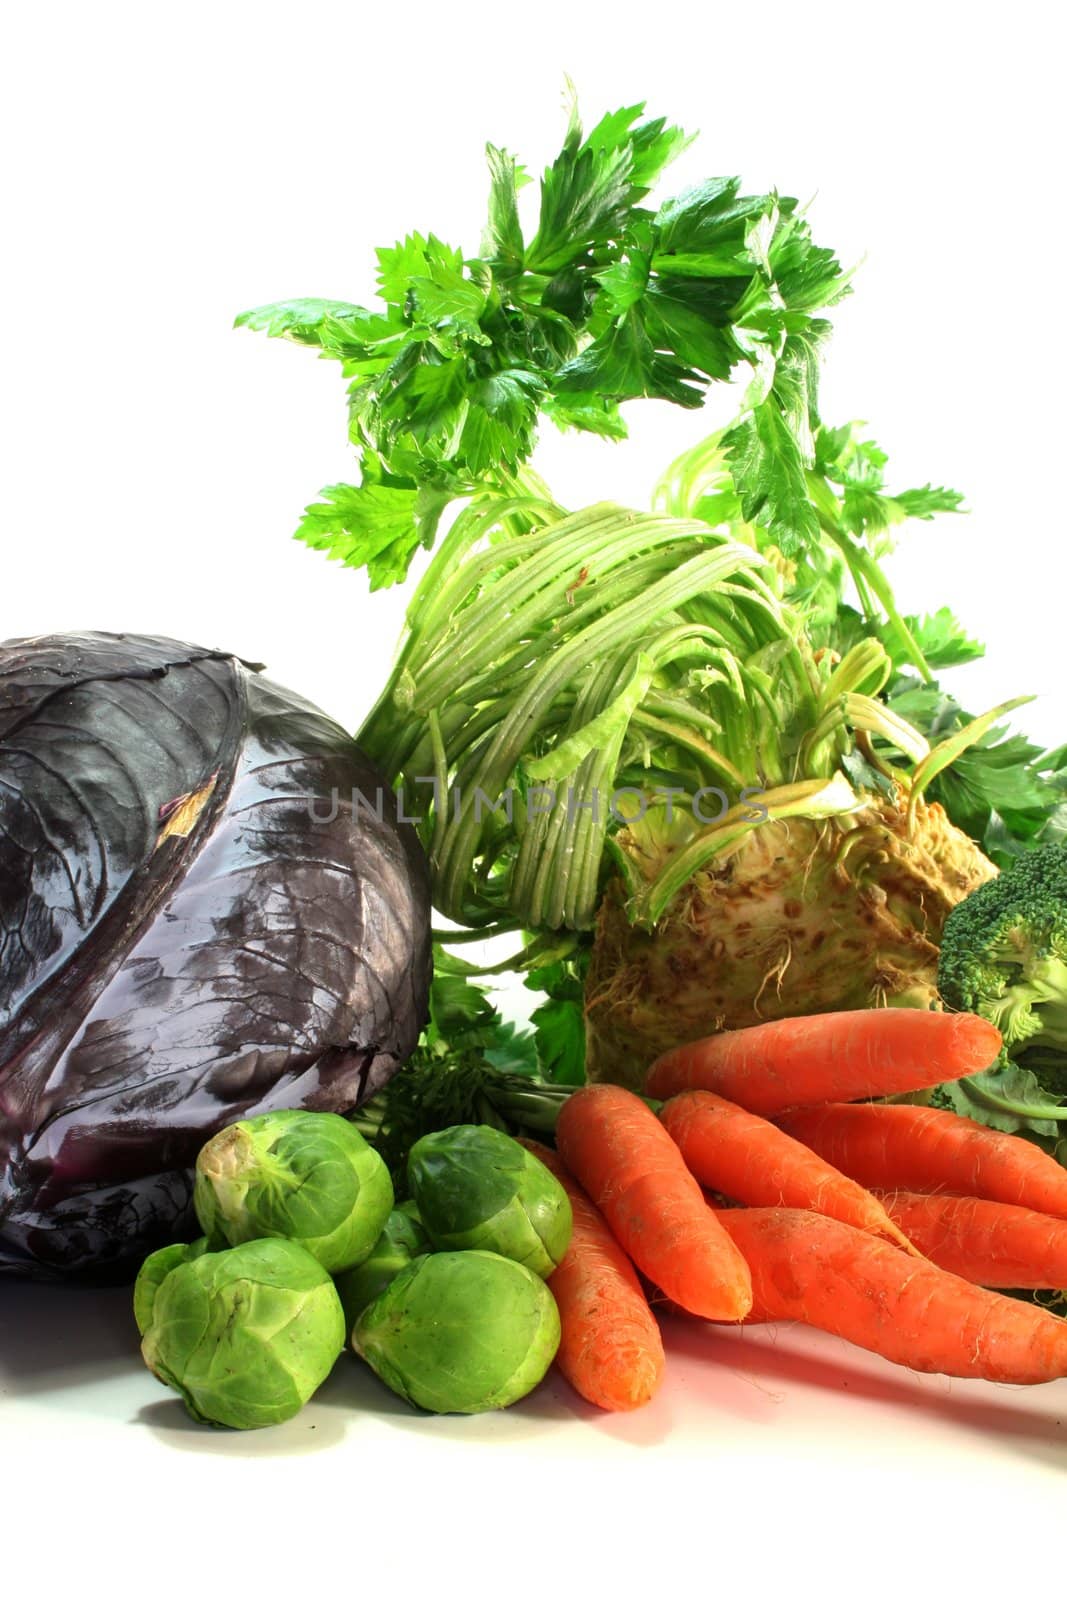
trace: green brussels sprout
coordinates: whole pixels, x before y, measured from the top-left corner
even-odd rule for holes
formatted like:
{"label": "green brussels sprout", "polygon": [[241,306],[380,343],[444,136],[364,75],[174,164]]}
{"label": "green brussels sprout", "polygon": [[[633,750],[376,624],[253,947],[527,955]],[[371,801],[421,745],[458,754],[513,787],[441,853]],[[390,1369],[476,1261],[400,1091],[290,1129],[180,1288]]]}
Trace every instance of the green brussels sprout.
{"label": "green brussels sprout", "polygon": [[261,1239],[216,1253],[205,1253],[172,1267],[157,1288],[141,1348],[146,1365],[160,1381],[179,1392],[194,1419],[243,1430],[284,1422],[296,1414],[329,1374],[345,1342],[344,1317],[337,1291],[325,1270],[299,1245],[284,1239]]}
{"label": "green brussels sprout", "polygon": [[369,1257],[359,1265],[337,1276],[335,1281],[344,1309],[349,1336],[359,1315],[414,1258],[431,1250],[432,1244],[419,1218],[413,1202],[407,1201],[392,1210],[378,1241]]}
{"label": "green brussels sprout", "polygon": [[517,1141],[489,1126],[459,1125],[422,1137],[412,1146],[408,1159],[408,1182],[426,1230],[438,1249],[457,1250],[476,1248],[508,1256],[546,1278],[557,1268],[571,1240],[572,1214],[569,1199],[555,1176]]}
{"label": "green brussels sprout", "polygon": [[197,1259],[208,1251],[208,1241],[205,1236],[191,1243],[176,1243],[161,1248],[151,1254],[144,1260],[134,1284],[133,1299],[134,1314],[139,1333],[143,1336],[152,1320],[152,1309],[158,1289],[170,1271],[187,1261]]}
{"label": "green brussels sprout", "polygon": [[525,1396],[541,1381],[555,1356],[560,1340],[560,1320],[555,1300],[542,1279],[515,1260],[484,1250],[422,1255],[402,1270],[358,1318],[352,1336],[352,1346],[392,1390],[420,1409],[440,1413],[476,1413],[508,1406]]}
{"label": "green brussels sprout", "polygon": [[385,1163],[354,1126],[335,1113],[282,1110],[235,1123],[220,1131],[203,1147],[197,1159],[194,1195],[196,1213],[214,1249],[267,1237],[288,1238],[302,1245],[328,1272],[340,1272],[363,1261],[372,1251],[394,1201],[392,1183]]}

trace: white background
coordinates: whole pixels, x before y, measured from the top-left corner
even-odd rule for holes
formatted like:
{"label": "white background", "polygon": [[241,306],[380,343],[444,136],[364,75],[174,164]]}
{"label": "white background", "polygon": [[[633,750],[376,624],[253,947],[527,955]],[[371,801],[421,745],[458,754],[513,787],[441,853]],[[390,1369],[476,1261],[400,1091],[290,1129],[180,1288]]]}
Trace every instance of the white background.
{"label": "white background", "polygon": [[[1062,672],[1063,232],[1059,8],[1036,4],[673,4],[641,7],[564,4],[193,4],[6,7],[1,31],[4,192],[0,638],[78,627],[163,632],[244,653],[354,726],[384,679],[404,604],[288,539],[304,503],[350,471],[339,373],[307,352],[230,329],[239,309],[298,294],[365,300],[373,290],[372,249],[417,226],[474,250],[485,204],[484,141],[504,143],[537,171],[559,146],[563,73],[575,79],[588,119],[636,98],[703,135],[669,177],[672,188],[721,171],[810,200],[815,235],[859,267],[855,295],[840,308],[822,400],[829,421],[864,418],[891,455],[898,488],[932,480],[964,489],[971,514],[911,531],[892,570],[905,609],[952,604],[991,652],[957,679],[974,711],[1018,691],[1041,695],[1017,720],[1050,744],[1067,738]],[[353,1590],[380,1568],[403,1593],[434,1573],[474,1593],[649,1593],[653,1584],[806,1593],[992,1591],[1001,1571],[1019,1585],[1048,1581],[1062,1496],[1064,1397],[920,1380],[807,1335],[698,1336],[673,1329],[669,1388],[641,1418],[589,1420],[555,1387],[503,1418],[432,1423],[404,1416],[363,1378],[344,1372],[313,1411],[272,1436],[225,1437],[192,1430],[138,1365],[123,1300],[9,1286],[0,1291],[0,1397],[6,1578],[25,1557],[39,1582],[127,1567],[120,1593],[209,1589],[269,1572],[319,1586],[322,1560]],[[564,502],[610,497],[641,505],[664,463],[724,412],[707,419],[655,405],[631,408],[631,444],[551,438],[539,460]]]}

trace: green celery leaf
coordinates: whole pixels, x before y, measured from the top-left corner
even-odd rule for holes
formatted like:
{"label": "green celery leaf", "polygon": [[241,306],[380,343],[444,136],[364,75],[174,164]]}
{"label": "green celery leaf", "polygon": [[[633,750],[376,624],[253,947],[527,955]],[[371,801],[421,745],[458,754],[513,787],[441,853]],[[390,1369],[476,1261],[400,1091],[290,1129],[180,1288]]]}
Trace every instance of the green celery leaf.
{"label": "green celery leaf", "polygon": [[954,490],[927,485],[921,488],[901,492],[893,497],[907,517],[923,520],[931,520],[936,514],[959,511],[963,501],[963,495]]}
{"label": "green celery leaf", "polygon": [[1041,770],[1035,749],[1022,735],[1008,735],[990,745],[979,744],[964,752],[938,780],[932,794],[946,806],[952,819],[980,842],[987,843],[992,828],[996,836],[998,822],[1020,841],[1036,840],[1055,809],[1058,792]]}
{"label": "green celery leaf", "polygon": [[[1058,830],[1057,812],[1067,793],[1067,785],[1057,768],[1058,752],[1047,753],[1021,735],[997,727],[961,753],[930,787],[929,796],[942,804],[953,822],[981,845],[998,865],[1004,866],[1011,857]],[[933,745],[973,720],[936,682],[919,686],[908,675],[901,675],[891,687],[890,707],[920,729]]]}
{"label": "green celery leaf", "polygon": [[544,380],[538,373],[517,368],[493,371],[469,385],[469,396],[472,402],[480,406],[490,415],[515,432],[532,429],[540,401],[545,389]]}
{"label": "green celery leaf", "polygon": [[643,194],[651,188],[664,170],[692,140],[681,129],[668,125],[664,118],[651,119],[644,123],[638,122],[646,107],[643,102],[605,115],[591,132],[586,142],[589,148],[606,154],[629,146],[631,153],[631,181],[635,190]]}
{"label": "green celery leaf", "polygon": [[940,1085],[935,1094],[935,1103],[990,1128],[1009,1133],[1028,1132],[1046,1138],[1056,1138],[1061,1132],[1065,1123],[1053,1113],[1063,1113],[1064,1107],[1058,1098],[1049,1095],[1034,1072],[1010,1062],[968,1078]]}
{"label": "green celery leaf", "polygon": [[875,441],[862,437],[857,431],[861,424],[846,424],[842,429],[822,429],[822,447],[816,458],[817,467],[828,477],[840,485],[862,486],[871,490],[881,489],[884,482],[884,469],[888,460],[887,455]]}
{"label": "green celery leaf", "polygon": [[404,580],[416,549],[430,542],[448,496],[417,489],[370,482],[358,487],[342,484],[329,486],[322,491],[323,499],[308,506],[294,536],[349,567],[367,566],[372,591]]}
{"label": "green celery leaf", "polygon": [[[941,669],[979,659],[985,655],[985,646],[969,636],[949,607],[942,607],[935,613],[921,617],[907,616],[903,620],[932,668]],[[883,642],[890,649],[888,639],[883,637]]]}
{"label": "green celery leaf", "polygon": [[542,178],[539,229],[525,256],[528,269],[537,274],[553,274],[624,237],[633,208],[689,139],[660,118],[639,124],[644,107],[638,104],[604,116],[583,142],[581,126],[574,106],[562,151]]}
{"label": "green celery leaf", "polygon": [[392,247],[379,248],[376,253],[379,266],[378,287],[381,297],[387,302],[403,308],[412,279],[462,276],[463,253],[450,247],[431,234],[424,236],[414,232]]}
{"label": "green celery leaf", "polygon": [[541,182],[541,204],[538,231],[526,254],[528,270],[542,274],[555,274],[570,263],[588,255],[594,247],[618,235],[633,195],[633,148],[628,142],[620,145],[604,139],[596,145],[582,142],[581,126],[574,113],[561,154],[546,171]]}
{"label": "green celery leaf", "polygon": [[460,271],[435,266],[425,275],[414,275],[409,279],[405,304],[413,324],[435,327],[447,319],[457,322],[475,331],[486,306],[486,292]]}
{"label": "green celery leaf", "polygon": [[823,319],[811,320],[803,331],[788,335],[776,364],[772,388],[789,429],[800,443],[804,456],[810,460],[814,454],[814,434],[818,424],[817,399],[820,350],[830,331],[830,324]]}
{"label": "green celery leaf", "polygon": [[693,141],[693,136],[687,134],[681,129],[667,124],[665,119],[657,117],[635,127],[632,133],[633,158],[632,181],[642,196],[652,189],[664,171]]}
{"label": "green celery leaf", "polygon": [[1002,870],[1025,851],[1045,842],[1063,842],[1067,837],[1067,803],[1062,802],[1036,815],[1032,812],[1008,812],[1004,817],[995,811],[991,812],[981,842],[984,852]]}
{"label": "green celery leaf", "polygon": [[649,276],[649,258],[643,251],[632,251],[623,259],[614,263],[596,275],[600,293],[597,306],[598,316],[602,307],[612,317],[622,316],[641,300],[645,293]]}
{"label": "green celery leaf", "polygon": [[616,440],[625,439],[628,435],[627,425],[615,402],[596,394],[569,393],[564,396],[550,396],[543,402],[542,409],[562,431],[573,428]]}
{"label": "green celery leaf", "polygon": [[522,271],[525,247],[518,211],[517,193],[527,179],[524,171],[507,151],[488,143],[486,150],[491,177],[489,220],[482,244],[482,253],[498,273],[506,276]]}
{"label": "green celery leaf", "polygon": [[524,432],[519,432],[498,420],[483,407],[470,403],[466,408],[454,458],[472,478],[477,478],[502,465],[515,469],[529,451],[529,438],[536,410],[530,418],[529,428]]}
{"label": "green celery leaf", "polygon": [[533,1077],[539,1073],[540,1065],[536,1037],[532,1032],[520,1030],[512,1023],[498,1022],[492,1034],[493,1042],[485,1047],[483,1053],[490,1065],[498,1071]]}
{"label": "green celery leaf", "polygon": [[649,392],[654,351],[637,312],[631,311],[612,325],[604,334],[579,355],[558,369],[555,380],[556,392],[563,394],[594,391],[615,400],[638,397]]}
{"label": "green celery leaf", "polygon": [[691,188],[663,205],[655,217],[657,245],[653,258],[653,269],[662,274],[704,278],[751,277],[755,266],[749,248],[747,222],[766,212],[769,202],[766,196],[738,198],[740,183],[738,178],[716,178]]}
{"label": "green celery leaf", "polygon": [[875,442],[860,435],[861,424],[849,424],[837,429],[819,428],[815,437],[814,470],[841,491],[837,504],[837,518],[843,530],[866,542],[877,559],[887,555],[892,548],[891,530],[910,518],[928,520],[938,513],[958,511],[963,497],[955,491],[931,486],[889,494],[885,488],[886,453]]}
{"label": "green celery leaf", "polygon": [[908,673],[902,673],[890,684],[889,703],[895,712],[914,724],[934,744],[961,725],[966,716],[958,702],[936,682],[920,683]]}
{"label": "green celery leaf", "polygon": [[806,542],[819,539],[818,523],[807,492],[804,464],[796,437],[791,432],[774,395],[751,410],[723,435],[723,443],[745,520],[767,529],[785,556],[792,557],[800,551]]}
{"label": "green celery leaf", "polygon": [[536,373],[514,369],[489,374],[469,384],[466,394],[467,408],[457,455],[467,473],[476,478],[502,462],[514,470],[530,452],[544,383]]}
{"label": "green celery leaf", "polygon": [[820,475],[836,479],[836,468],[847,448],[853,432],[853,425],[847,424],[837,428],[831,428],[822,423],[817,431],[815,441],[814,470]]}
{"label": "green celery leaf", "polygon": [[531,1021],[535,1029],[536,1046],[542,1076],[549,1082],[564,1084],[582,1084],[585,1080],[585,1026],[581,1002],[577,999],[550,998],[532,1012]]}
{"label": "green celery leaf", "polygon": [[[510,152],[489,144],[489,215],[479,257],[468,258],[433,234],[413,233],[377,252],[379,311],[335,300],[293,300],[242,314],[241,324],[314,346],[341,365],[348,383],[349,435],[361,458],[362,490],[337,486],[305,514],[298,536],[346,562],[373,561],[375,587],[405,573],[413,550],[437,522],[403,500],[423,484],[458,495],[507,483],[532,452],[541,410],[557,424],[617,439],[626,435],[618,403],[645,396],[692,408],[702,405],[708,384],[728,380],[743,360],[755,369],[748,414],[727,436],[740,504],[789,558],[813,547],[817,524],[804,475],[813,451],[817,349],[826,327],[810,315],[845,291],[833,252],[815,246],[794,201],[771,194],[743,196],[736,177],[710,179],[652,210],[642,204],[661,172],[689,142],[684,132],[633,103],[603,116],[586,138],[573,106],[561,151],[542,176],[537,234],[525,244],[517,200],[526,175]],[[937,491],[927,490],[885,510],[881,520],[938,508]],[[859,448],[846,431],[828,460],[850,468]],[[846,507],[855,520],[872,522],[883,507]]]}
{"label": "green celery leaf", "polygon": [[486,985],[478,980],[477,968],[436,943],[434,949],[434,969],[430,995],[430,1024],[426,1033],[430,1043],[444,1041],[453,1047],[482,1041],[487,1030],[495,1030],[499,1024],[499,1016],[487,993]]}
{"label": "green celery leaf", "polygon": [[348,320],[362,320],[372,315],[360,307],[346,302],[315,298],[304,298],[268,304],[239,314],[235,320],[234,327],[245,327],[266,333],[269,337],[285,337],[301,343],[315,345],[322,344],[321,328],[329,319]]}
{"label": "green celery leaf", "polygon": [[546,998],[530,1016],[534,1028],[542,1076],[550,1082],[577,1086],[585,1081],[584,977],[588,966],[589,948],[588,942],[572,957],[534,969],[526,974],[525,987],[545,994]]}
{"label": "green celery leaf", "polygon": [[718,307],[702,281],[678,278],[666,279],[656,277],[648,286],[643,302],[644,321],[648,337],[657,349],[670,349],[684,362],[715,380],[726,380],[743,355],[729,328],[717,325]]}
{"label": "green celery leaf", "polygon": [[[908,519],[931,520],[938,513],[959,511],[963,496],[953,490],[928,488],[906,491],[893,495],[883,494],[880,487],[871,487],[860,481],[846,482],[842,505],[842,522],[850,531],[869,538]],[[887,554],[890,546],[871,541],[878,555]]]}
{"label": "green celery leaf", "polygon": [[467,362],[461,357],[441,360],[436,351],[428,349],[408,363],[405,375],[397,377],[376,406],[376,413],[389,443],[406,436],[418,441],[423,450],[437,460],[455,456],[459,434],[466,414]]}
{"label": "green celery leaf", "polygon": [[809,227],[796,210],[796,201],[784,198],[779,203],[783,223],[775,231],[768,250],[769,263],[785,305],[790,312],[809,312],[834,305],[849,292],[849,284],[834,253],[830,249],[813,245]]}
{"label": "green celery leaf", "polygon": [[841,757],[841,765],[855,790],[866,790],[889,797],[893,796],[897,788],[893,781],[866,759],[858,747],[854,747]]}
{"label": "green celery leaf", "polygon": [[704,380],[701,375],[669,355],[655,354],[652,359],[646,393],[649,397],[663,399],[690,409],[699,408],[704,402]]}

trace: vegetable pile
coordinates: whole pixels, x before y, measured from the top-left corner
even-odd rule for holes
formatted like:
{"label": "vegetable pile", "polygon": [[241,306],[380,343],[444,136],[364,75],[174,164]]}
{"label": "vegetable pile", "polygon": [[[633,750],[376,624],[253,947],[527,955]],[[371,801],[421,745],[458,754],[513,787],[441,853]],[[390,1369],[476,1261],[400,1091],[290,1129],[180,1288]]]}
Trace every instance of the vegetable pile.
{"label": "vegetable pile", "polygon": [[[405,1070],[356,1118],[410,1197],[346,1284],[355,1347],[398,1392],[430,1410],[504,1404],[525,1390],[537,1308],[497,1302],[488,1265],[481,1292],[519,1341],[496,1334],[523,1381],[447,1391],[419,1339],[431,1294],[445,1305],[454,1372],[475,1335],[457,1278],[482,1251],[546,1275],[559,1312],[558,1367],[585,1398],[610,1410],[646,1403],[665,1370],[655,1306],[714,1321],[804,1320],[917,1369],[1029,1384],[1067,1373],[1067,1327],[1042,1308],[991,1290],[1064,1290],[1062,1167],[1057,1163],[1067,903],[1060,752],[1042,753],[1002,727],[1018,700],[969,717],[933,675],[982,652],[945,607],[923,618],[901,615],[881,564],[901,523],[959,509],[960,495],[939,487],[889,491],[884,453],[854,427],[829,427],[818,411],[818,361],[847,278],[790,198],[743,195],[737,180],[709,180],[651,209],[646,196],[685,136],[631,106],[584,134],[574,111],[561,153],[544,174],[533,236],[520,223],[521,166],[492,146],[490,222],[477,257],[417,233],[378,254],[381,310],[335,301],[288,301],[244,314],[238,323],[312,346],[342,366],[361,481],[329,488],[306,512],[297,536],[382,586],[405,578],[419,549],[433,550],[412,596],[393,671],[358,737],[417,819],[440,915],[428,1027]],[[528,465],[538,421],[623,438],[622,403],[646,395],[689,407],[747,368],[737,418],[669,466],[646,513],[604,504],[570,512]],[[513,969],[543,998],[528,1036],[501,1023],[485,981]],[[447,949],[492,934],[520,935],[522,949],[481,970]],[[568,1210],[554,1213],[532,1170],[548,1171]],[[538,1161],[524,1167],[509,1133]]]}
{"label": "vegetable pile", "polygon": [[[228,657],[143,638],[26,641],[0,649],[0,1137],[0,1269],[119,1265],[155,1241],[133,1292],[145,1363],[203,1422],[253,1428],[295,1416],[347,1348],[417,1409],[468,1414],[514,1404],[556,1369],[593,1407],[622,1412],[649,1402],[665,1373],[661,1315],[732,1324],[801,1320],[913,1369],[1027,1385],[1066,1375],[1067,1214],[1067,749],[1041,752],[1004,723],[1025,696],[971,716],[936,676],[982,653],[948,608],[903,615],[883,565],[903,524],[959,511],[962,497],[943,487],[891,488],[886,455],[857,425],[831,426],[819,412],[819,366],[848,275],[792,199],[716,177],[654,204],[649,195],[688,137],[633,105],[583,131],[575,109],[528,226],[522,166],[491,145],[489,225],[476,255],[419,232],[378,253],[378,305],[292,299],[242,314],[239,324],[306,345],[342,368],[359,482],[331,485],[306,510],[297,537],[380,587],[416,577],[392,670],[353,745],[340,730]],[[562,506],[530,463],[540,421],[620,441],[626,403],[645,396],[694,409],[714,390],[735,405],[734,419],[669,464],[646,509]],[[538,998],[529,1032],[502,1021],[489,987],[514,972]],[[188,1056],[186,980],[226,1013]],[[135,807],[101,798],[131,721]],[[314,797],[341,788],[352,806],[322,820],[304,808],[293,848],[295,782]],[[245,787],[277,808],[272,832],[244,824]],[[501,959],[477,966],[456,951],[499,936]],[[62,785],[33,766],[42,751],[66,766]],[[267,1035],[255,1003],[285,990]],[[191,1196],[204,1237],[179,1240]],[[253,887],[232,878],[252,851]]]}
{"label": "vegetable pile", "polygon": [[291,1419],[327,1377],[347,1341],[388,1386],[421,1410],[470,1413],[499,1408],[522,1398],[543,1378],[560,1342],[560,1313],[543,1279],[560,1265],[571,1239],[571,1207],[566,1191],[547,1168],[515,1141],[486,1127],[457,1128],[429,1136],[412,1149],[408,1163],[418,1203],[396,1208],[387,1166],[351,1124],[335,1114],[291,1110],[234,1123],[210,1139],[197,1158],[195,1204],[203,1238],[163,1249],[146,1258],[134,1287],[134,1306],[145,1363],[158,1379],[180,1393],[194,1420],[239,1428],[255,1428]]}
{"label": "vegetable pile", "polygon": [[[547,995],[537,1019],[542,1072],[561,1082],[604,1077],[640,1089],[649,1064],[671,1046],[779,1017],[875,1006],[936,1006],[939,938],[950,911],[1016,854],[1061,833],[1064,752],[1040,752],[1002,725],[1015,700],[973,718],[941,687],[934,674],[982,653],[946,607],[922,617],[901,614],[882,564],[902,524],[959,510],[961,496],[943,487],[890,488],[886,454],[852,425],[833,427],[820,414],[817,382],[833,309],[851,283],[792,198],[744,194],[737,179],[711,178],[655,205],[648,193],[688,139],[632,105],[584,132],[574,110],[560,153],[544,172],[531,232],[522,219],[526,175],[511,155],[490,146],[490,221],[473,256],[418,232],[378,253],[378,308],[333,300],[289,300],[242,314],[239,324],[307,345],[342,368],[360,481],[330,486],[307,510],[296,535],[346,567],[367,569],[372,589],[404,579],[420,551],[434,549],[412,596],[394,668],[358,737],[401,793],[430,857],[435,908],[470,933],[520,932],[527,983]],[[538,421],[621,439],[626,402],[648,396],[692,409],[732,379],[736,419],[670,465],[646,512],[604,504],[569,512],[529,466]]]}
{"label": "vegetable pile", "polygon": [[[814,1018],[801,1041],[793,1019],[710,1039],[660,1059],[651,1076],[668,1098],[658,1106],[617,1085],[579,1087],[558,1109],[555,1151],[484,1125],[455,1125],[416,1140],[406,1159],[411,1199],[397,1207],[385,1164],[351,1124],[333,1115],[296,1111],[264,1116],[219,1132],[198,1157],[196,1203],[206,1238],[149,1256],[134,1291],[145,1362],[199,1420],[248,1428],[288,1419],[327,1376],[345,1340],[391,1390],[425,1412],[479,1412],[514,1404],[539,1384],[552,1362],[585,1400],[606,1411],[632,1410],[653,1398],[665,1371],[663,1341],[652,1308],[730,1324],[801,1320],[915,1370],[1029,1385],[1067,1376],[1067,1323],[1039,1307],[994,1292],[988,1285],[1061,1289],[1067,1281],[1067,1173],[1043,1151],[934,1107],[825,1100],[826,1095],[868,1093],[987,1068],[1002,1047],[999,1032],[976,1015],[880,1011]],[[775,1103],[771,1122],[751,1109],[770,1078],[782,1086],[801,1053],[795,1109]],[[726,1076],[736,1099],[720,1095]]]}

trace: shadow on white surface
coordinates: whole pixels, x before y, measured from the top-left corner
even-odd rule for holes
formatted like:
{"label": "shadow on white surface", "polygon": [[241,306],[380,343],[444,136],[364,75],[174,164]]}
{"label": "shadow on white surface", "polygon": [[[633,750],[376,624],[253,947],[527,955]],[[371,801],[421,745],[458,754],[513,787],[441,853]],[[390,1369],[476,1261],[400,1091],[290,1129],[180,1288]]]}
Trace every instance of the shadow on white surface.
{"label": "shadow on white surface", "polygon": [[559,1423],[593,1430],[606,1442],[637,1448],[655,1447],[671,1438],[673,1413],[666,1395],[638,1413],[612,1417],[583,1402],[555,1372],[528,1398],[505,1411],[474,1415],[433,1415],[415,1410],[378,1380],[367,1365],[345,1353],[307,1408],[296,1418],[280,1427],[244,1434],[206,1428],[192,1420],[178,1401],[164,1399],[141,1407],[135,1420],[153,1433],[159,1443],[170,1448],[228,1457],[303,1454],[332,1446],[344,1438],[359,1439],[361,1429],[387,1430],[419,1440],[419,1450],[454,1449],[457,1445],[525,1447],[560,1439]]}
{"label": "shadow on white surface", "polygon": [[177,1450],[228,1458],[255,1457],[292,1457],[334,1448],[344,1439],[347,1429],[344,1417],[325,1412],[319,1407],[307,1408],[289,1422],[271,1427],[247,1431],[211,1427],[193,1420],[179,1399],[173,1395],[141,1407],[131,1421],[132,1425],[145,1428],[162,1444]]}
{"label": "shadow on white surface", "polygon": [[76,1420],[137,1428],[170,1451],[225,1458],[302,1456],[385,1433],[419,1440],[421,1452],[489,1443],[552,1453],[573,1448],[632,1459],[646,1451],[700,1451],[725,1434],[744,1448],[781,1450],[801,1441],[851,1440],[850,1449],[875,1439],[936,1438],[950,1451],[992,1450],[1005,1464],[1012,1456],[1061,1473],[1067,1465],[1067,1382],[1026,1389],[912,1373],[807,1328],[782,1325],[740,1330],[712,1326],[674,1316],[661,1319],[668,1364],[664,1386],[651,1404],[634,1413],[610,1415],[585,1404],[555,1372],[526,1400],[506,1411],[474,1416],[430,1416],[411,1409],[356,1358],[344,1354],[310,1405],[284,1426],[243,1433],[199,1425],[142,1367],[128,1287],[102,1288],[0,1282],[0,1410],[70,1424]]}
{"label": "shadow on white surface", "polygon": [[626,1417],[611,1417],[583,1401],[555,1371],[528,1397],[505,1411],[481,1414],[436,1416],[416,1411],[379,1381],[363,1362],[347,1356],[340,1361],[316,1397],[316,1407],[339,1407],[352,1416],[372,1417],[423,1439],[451,1444],[461,1440],[473,1444],[495,1442],[528,1443],[547,1434],[555,1425],[580,1423],[630,1446],[649,1446],[660,1442],[670,1434],[669,1409],[657,1405]]}
{"label": "shadow on white surface", "polygon": [[102,1419],[143,1428],[168,1449],[227,1457],[302,1455],[335,1446],[347,1435],[369,1425],[409,1433],[430,1444],[528,1443],[556,1431],[552,1425],[580,1421],[608,1438],[633,1446],[652,1446],[670,1436],[670,1408],[663,1403],[626,1417],[611,1417],[584,1403],[556,1373],[522,1403],[500,1414],[439,1417],[417,1412],[381,1383],[364,1363],[345,1353],[309,1406],[287,1424],[247,1433],[206,1427],[190,1418],[179,1399],[157,1385],[142,1366],[129,1286],[103,1288],[10,1280],[0,1284],[0,1408],[65,1418]]}
{"label": "shadow on white surface", "polygon": [[[924,1421],[981,1432],[1061,1470],[1067,1469],[1067,1382],[1023,1388],[912,1372],[884,1362],[827,1335],[788,1324],[734,1330],[671,1316],[661,1321],[669,1363],[681,1360],[745,1378],[774,1407],[796,1388],[846,1395],[851,1400],[922,1414]],[[729,1391],[717,1385],[713,1405],[720,1408]],[[762,1405],[763,1421],[771,1420],[771,1408]],[[857,1428],[864,1424],[857,1412]]]}
{"label": "shadow on white surface", "polygon": [[139,1338],[132,1311],[132,1289],[126,1286],[101,1288],[0,1280],[0,1393],[6,1399],[20,1398],[38,1391],[68,1388],[120,1375],[128,1370],[131,1361],[139,1361]]}

